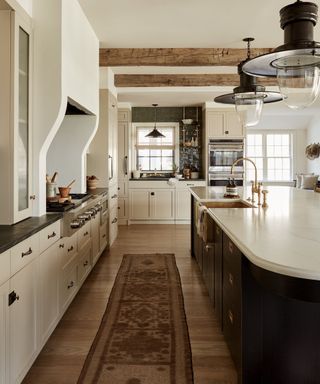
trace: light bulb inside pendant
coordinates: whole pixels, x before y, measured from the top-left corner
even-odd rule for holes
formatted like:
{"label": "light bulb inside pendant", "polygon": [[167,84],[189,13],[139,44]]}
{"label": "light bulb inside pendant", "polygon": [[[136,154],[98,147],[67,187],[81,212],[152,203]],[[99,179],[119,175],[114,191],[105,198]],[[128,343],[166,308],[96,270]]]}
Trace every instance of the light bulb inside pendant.
{"label": "light bulb inside pendant", "polygon": [[241,93],[235,94],[235,108],[239,119],[242,126],[249,127],[257,125],[260,120],[262,112],[264,101],[264,93],[258,93],[253,92],[251,93]]}
{"label": "light bulb inside pendant", "polygon": [[320,88],[320,72],[318,66],[310,66],[306,67],[301,67],[277,68],[277,79],[280,91],[284,97],[284,101],[291,109],[302,109],[310,106],[315,101],[319,94]]}

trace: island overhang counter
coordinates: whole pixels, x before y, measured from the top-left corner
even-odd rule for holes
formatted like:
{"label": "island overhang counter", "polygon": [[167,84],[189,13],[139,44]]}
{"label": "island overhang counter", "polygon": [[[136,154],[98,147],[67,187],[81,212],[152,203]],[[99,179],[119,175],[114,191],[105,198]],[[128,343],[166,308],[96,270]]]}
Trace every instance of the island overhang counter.
{"label": "island overhang counter", "polygon": [[[201,203],[223,199],[223,188],[212,187],[191,188],[192,221],[191,250],[199,265],[213,305],[233,358],[239,375],[239,383],[318,383],[318,368],[320,364],[320,329],[320,195],[311,191],[285,187],[269,187],[268,208],[263,208],[256,205],[252,208],[209,208],[207,212],[209,233],[205,241],[198,236],[195,211]],[[245,200],[251,193],[250,189],[244,188],[240,190],[241,199]]]}

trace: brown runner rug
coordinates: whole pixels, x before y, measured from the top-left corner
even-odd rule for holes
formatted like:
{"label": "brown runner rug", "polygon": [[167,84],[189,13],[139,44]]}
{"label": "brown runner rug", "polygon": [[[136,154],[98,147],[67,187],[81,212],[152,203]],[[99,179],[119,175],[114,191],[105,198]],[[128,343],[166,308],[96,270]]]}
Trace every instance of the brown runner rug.
{"label": "brown runner rug", "polygon": [[111,293],[105,313],[98,331],[85,362],[78,383],[93,384],[193,384],[192,361],[188,330],[185,315],[183,297],[179,273],[175,261],[174,254],[128,254],[124,256]]}

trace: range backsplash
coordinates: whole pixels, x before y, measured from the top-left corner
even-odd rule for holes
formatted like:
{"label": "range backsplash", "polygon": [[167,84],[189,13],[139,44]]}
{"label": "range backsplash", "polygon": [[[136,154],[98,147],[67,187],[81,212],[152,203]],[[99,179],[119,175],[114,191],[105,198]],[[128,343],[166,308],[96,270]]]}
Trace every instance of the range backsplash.
{"label": "range backsplash", "polygon": [[[200,172],[200,177],[203,176],[201,167],[203,151],[201,146],[202,142],[203,123],[202,120],[202,107],[157,107],[157,122],[179,122],[179,164],[180,172],[182,172],[184,168],[190,168],[193,170]],[[132,110],[132,122],[154,122],[154,107],[134,107]],[[194,121],[198,121],[198,124],[194,124],[186,126],[182,125],[182,119],[191,119]],[[198,129],[197,146],[186,146],[185,143],[189,144],[190,143],[195,144],[194,140],[190,140],[196,137],[196,129]]]}

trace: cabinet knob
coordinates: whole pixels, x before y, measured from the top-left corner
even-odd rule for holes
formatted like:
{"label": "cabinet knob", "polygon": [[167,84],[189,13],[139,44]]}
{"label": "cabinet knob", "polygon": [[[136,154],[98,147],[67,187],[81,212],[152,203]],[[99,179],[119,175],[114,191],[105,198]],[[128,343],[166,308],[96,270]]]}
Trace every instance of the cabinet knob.
{"label": "cabinet knob", "polygon": [[89,233],[87,230],[83,235],[84,237],[90,234]]}
{"label": "cabinet knob", "polygon": [[50,235],[48,235],[48,239],[52,238],[56,236],[56,233],[54,232]]}
{"label": "cabinet knob", "polygon": [[86,260],[83,264],[84,268],[85,267],[89,264],[88,260]]}
{"label": "cabinet knob", "polygon": [[153,196],[155,195],[155,192],[152,192],[150,193],[152,197]]}
{"label": "cabinet knob", "polygon": [[35,200],[36,198],[36,196],[34,195],[30,195],[29,199],[30,197],[30,200]]}
{"label": "cabinet knob", "polygon": [[112,220],[112,224],[117,223],[117,218],[115,218]]}
{"label": "cabinet knob", "polygon": [[105,238],[106,236],[106,234],[102,234],[104,235],[101,237]]}
{"label": "cabinet knob", "polygon": [[64,244],[60,244],[59,247],[60,248],[64,248],[65,245]]}
{"label": "cabinet knob", "polygon": [[229,131],[227,130],[226,129],[225,134],[229,134]]}
{"label": "cabinet knob", "polygon": [[114,194],[114,196],[113,194],[111,198],[114,199],[112,198],[117,198],[117,194]]}
{"label": "cabinet knob", "polygon": [[70,252],[74,250],[74,247],[72,245],[70,248],[69,247],[67,251]]}
{"label": "cabinet knob", "polygon": [[233,275],[230,273],[229,272],[228,278],[230,285],[233,286],[234,280]]}

